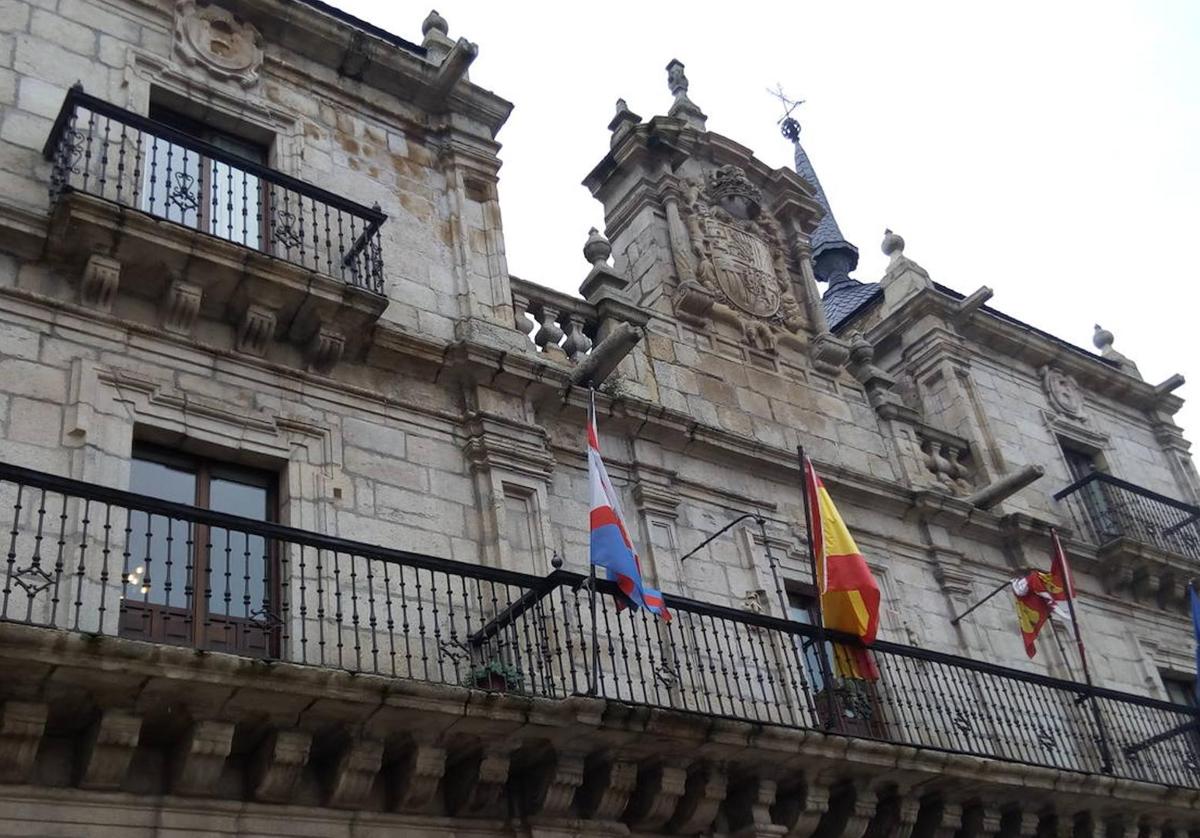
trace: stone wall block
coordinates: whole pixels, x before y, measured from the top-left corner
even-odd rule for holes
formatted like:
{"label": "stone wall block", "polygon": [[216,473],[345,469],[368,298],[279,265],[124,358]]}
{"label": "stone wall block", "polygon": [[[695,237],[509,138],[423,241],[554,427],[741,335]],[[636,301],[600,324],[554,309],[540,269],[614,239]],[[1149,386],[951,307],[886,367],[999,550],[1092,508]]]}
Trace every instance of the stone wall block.
{"label": "stone wall block", "polygon": [[118,710],[111,709],[105,711],[89,730],[82,744],[80,786],[87,789],[115,790],[120,788],[125,778],[130,762],[139,742],[142,723],[141,717]]}
{"label": "stone wall block", "polygon": [[383,742],[371,739],[353,739],[347,741],[334,760],[330,773],[328,793],[328,805],[338,808],[360,808],[366,800],[382,765],[384,750]]}
{"label": "stone wall block", "polygon": [[288,802],[297,780],[308,759],[312,741],[311,733],[297,730],[278,730],[269,734],[256,751],[251,761],[248,777],[253,798],[265,802]]}
{"label": "stone wall block", "polygon": [[588,757],[585,763],[583,782],[576,795],[576,808],[583,817],[606,821],[616,821],[625,810],[637,781],[638,769],[635,763],[616,760],[604,753],[597,753]]}
{"label": "stone wall block", "polygon": [[232,723],[208,720],[195,722],[176,748],[173,757],[171,789],[173,793],[192,796],[203,796],[212,795],[230,752],[235,727]]}
{"label": "stone wall block", "polygon": [[0,783],[26,783],[30,778],[34,763],[44,730],[47,716],[47,706],[42,703],[15,701],[6,701],[0,711]]}

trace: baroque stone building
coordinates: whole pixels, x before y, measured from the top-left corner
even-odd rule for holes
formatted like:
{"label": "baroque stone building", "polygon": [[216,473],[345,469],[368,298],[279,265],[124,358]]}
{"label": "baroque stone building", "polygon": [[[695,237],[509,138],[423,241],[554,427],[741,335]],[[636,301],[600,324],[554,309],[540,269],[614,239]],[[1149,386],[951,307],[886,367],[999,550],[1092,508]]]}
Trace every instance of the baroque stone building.
{"label": "baroque stone building", "polygon": [[[498,134],[512,105],[469,81],[477,48],[431,12],[417,45],[312,0],[0,0],[0,835],[656,835],[1155,838],[1200,832],[1200,749],[1185,591],[1200,555],[1200,483],[1174,416],[1182,378],[1147,383],[1098,326],[1093,354],[990,308],[991,289],[962,293],[932,280],[890,230],[881,243],[891,262],[877,283],[853,280],[858,251],[841,234],[813,166],[797,142],[795,169],[770,169],[736,141],[708,131],[680,61],[669,63],[667,114],[644,120],[618,101],[609,151],[583,182],[604,208],[606,230],[587,237],[578,298],[509,275],[497,196]],[[812,456],[879,580],[884,601],[875,682],[833,677],[815,628],[796,448]],[[606,587],[587,589],[588,495],[583,419],[594,386],[603,446],[648,577],[669,596],[670,623],[615,607]],[[1028,660],[1007,593],[955,623],[952,619],[1027,566],[1047,567],[1049,527],[1060,527],[1076,571],[1094,686],[1086,685],[1067,625],[1049,627]]]}

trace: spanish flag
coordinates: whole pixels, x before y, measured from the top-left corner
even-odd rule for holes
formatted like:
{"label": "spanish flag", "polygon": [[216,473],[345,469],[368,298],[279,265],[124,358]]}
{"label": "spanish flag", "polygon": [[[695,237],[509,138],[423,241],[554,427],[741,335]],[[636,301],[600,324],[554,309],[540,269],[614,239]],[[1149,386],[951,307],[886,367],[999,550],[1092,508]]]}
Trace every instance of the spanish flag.
{"label": "spanish flag", "polygon": [[[858,635],[866,645],[875,641],[878,626],[880,597],[878,585],[826,489],[814,469],[810,460],[804,457],[804,472],[813,531],[811,547],[816,565],[818,590],[824,627]],[[835,667],[839,676],[864,680],[877,680],[879,672],[869,652],[862,647],[834,644]]]}

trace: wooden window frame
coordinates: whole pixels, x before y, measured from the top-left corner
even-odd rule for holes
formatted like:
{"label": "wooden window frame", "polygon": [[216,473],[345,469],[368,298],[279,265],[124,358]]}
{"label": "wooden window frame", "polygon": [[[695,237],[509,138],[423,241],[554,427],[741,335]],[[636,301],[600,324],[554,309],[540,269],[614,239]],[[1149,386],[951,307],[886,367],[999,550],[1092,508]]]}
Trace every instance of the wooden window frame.
{"label": "wooden window frame", "polygon": [[[265,621],[215,611],[211,608],[212,576],[217,546],[211,543],[212,526],[202,523],[190,524],[186,562],[184,606],[123,598],[118,632],[123,636],[158,643],[189,646],[208,651],[223,651],[260,658],[274,658],[280,655],[280,625],[270,620]],[[131,459],[157,463],[191,472],[195,480],[194,507],[207,510],[211,508],[211,486],[214,479],[223,479],[260,487],[265,491],[266,522],[277,522],[279,515],[279,497],[278,474],[152,445],[136,444]],[[280,569],[279,544],[264,537],[265,587],[265,605],[281,602],[283,582]],[[139,538],[138,533],[130,533],[131,540]],[[184,630],[175,629],[181,623]]]}

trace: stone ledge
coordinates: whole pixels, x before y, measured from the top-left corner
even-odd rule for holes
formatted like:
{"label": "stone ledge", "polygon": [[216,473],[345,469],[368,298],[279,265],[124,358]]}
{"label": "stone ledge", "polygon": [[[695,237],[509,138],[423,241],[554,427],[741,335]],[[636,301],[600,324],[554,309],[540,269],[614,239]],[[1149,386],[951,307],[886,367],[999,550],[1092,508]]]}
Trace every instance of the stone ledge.
{"label": "stone ledge", "polygon": [[[91,709],[119,722],[130,732],[114,740],[124,752],[107,759],[103,782],[107,795],[64,787],[81,782],[46,765],[32,774],[43,786],[0,786],[0,811],[11,819],[53,800],[86,801],[139,818],[149,811],[189,817],[194,807],[171,792],[215,797],[205,815],[293,812],[299,820],[336,821],[330,806],[397,828],[445,829],[444,811],[459,811],[455,826],[494,832],[508,810],[504,796],[521,792],[523,817],[549,831],[622,832],[619,822],[579,820],[581,812],[653,829],[674,823],[687,834],[711,829],[731,788],[735,818],[762,820],[766,811],[791,812],[800,824],[835,816],[880,825],[896,817],[929,819],[973,805],[1018,806],[1033,818],[1084,813],[1103,820],[1117,807],[1135,820],[1155,818],[1182,830],[1200,828],[1200,792],[801,730],[734,721],[577,696],[559,700],[506,695],[274,662],[0,622],[0,666],[13,675],[0,686],[0,699],[16,707],[49,706],[45,732],[28,728],[26,736],[62,742],[90,735],[55,710],[69,696],[76,715]],[[146,790],[145,768],[164,747],[175,750],[176,776],[157,792]],[[200,719],[175,742],[164,736],[167,717]],[[437,782],[449,765],[463,768],[450,799]],[[760,822],[760,834],[776,834],[788,824]],[[279,804],[266,811],[244,800],[256,797]],[[384,814],[398,809],[435,817]],[[144,732],[139,743],[131,733],[139,721]]]}

